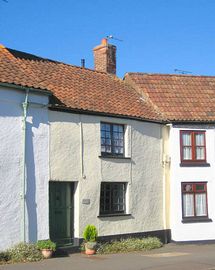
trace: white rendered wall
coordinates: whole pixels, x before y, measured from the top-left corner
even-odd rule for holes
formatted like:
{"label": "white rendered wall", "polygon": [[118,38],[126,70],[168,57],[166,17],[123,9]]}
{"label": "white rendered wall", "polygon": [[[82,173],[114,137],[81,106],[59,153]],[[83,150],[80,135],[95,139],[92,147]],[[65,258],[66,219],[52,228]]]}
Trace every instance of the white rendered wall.
{"label": "white rendered wall", "polygon": [[[22,191],[23,138],[22,121],[23,110],[21,105],[25,98],[25,91],[18,91],[8,88],[0,88],[0,124],[1,128],[0,137],[1,144],[0,145],[0,209],[0,250],[3,250],[13,245],[22,241],[22,203],[20,195]],[[48,186],[49,172],[48,168],[49,156],[48,146],[49,140],[48,111],[46,107],[30,104],[28,112],[27,123],[26,154],[26,170],[27,174],[26,187],[26,241],[34,242],[38,239],[46,239],[49,237],[48,216]],[[29,101],[47,105],[49,97],[30,93]]]}
{"label": "white rendered wall", "polygon": [[[143,122],[131,120],[94,116],[90,116],[61,112],[49,111],[50,127],[50,179],[53,181],[77,181],[78,185],[75,196],[75,237],[82,237],[84,227],[88,224],[94,224],[98,229],[100,236],[128,233],[162,230],[163,224],[162,209],[163,205],[162,182],[162,153],[161,126],[157,124]],[[127,182],[127,207],[126,212],[131,216],[99,217],[100,187],[102,181]],[[126,156],[132,159],[121,159],[101,158],[100,145],[100,122],[106,122],[117,123],[126,125],[125,139],[126,143]],[[91,204],[83,204],[83,199],[89,199]],[[81,145],[81,138],[84,140]]]}
{"label": "white rendered wall", "polygon": [[[215,189],[215,182],[214,178],[215,174],[215,131],[214,127],[200,125],[198,126],[186,126],[176,126],[171,128],[170,135],[170,145],[171,167],[171,182],[170,187],[171,209],[171,230],[172,240],[177,241],[186,241],[209,240],[215,240],[215,195],[214,197]],[[212,222],[194,223],[182,223],[182,207],[181,186],[181,182],[203,182],[207,182],[208,206],[208,215]],[[210,165],[210,167],[180,167],[180,143],[179,134],[180,130],[206,130],[206,147],[207,161]]]}

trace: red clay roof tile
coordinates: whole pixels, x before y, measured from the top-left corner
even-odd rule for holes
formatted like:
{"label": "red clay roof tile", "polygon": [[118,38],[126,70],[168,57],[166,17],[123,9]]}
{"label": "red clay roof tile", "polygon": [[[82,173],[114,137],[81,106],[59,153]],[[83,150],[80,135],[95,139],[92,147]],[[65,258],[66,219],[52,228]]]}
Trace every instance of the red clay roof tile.
{"label": "red clay roof tile", "polygon": [[215,122],[215,76],[203,76],[181,75],[159,74],[133,73],[127,73],[125,76],[125,80],[129,83],[141,94],[148,97],[155,106],[171,121],[190,121]]}
{"label": "red clay roof tile", "polygon": [[25,53],[9,49],[2,46],[0,48],[0,82],[12,83],[13,84],[52,91],[54,99],[59,108],[75,109],[99,113],[104,113],[112,115],[125,116],[154,121],[160,121],[164,120],[163,115],[154,106],[148,98],[144,99],[129,85],[122,80],[112,75],[106,73],[78,67],[42,58]]}

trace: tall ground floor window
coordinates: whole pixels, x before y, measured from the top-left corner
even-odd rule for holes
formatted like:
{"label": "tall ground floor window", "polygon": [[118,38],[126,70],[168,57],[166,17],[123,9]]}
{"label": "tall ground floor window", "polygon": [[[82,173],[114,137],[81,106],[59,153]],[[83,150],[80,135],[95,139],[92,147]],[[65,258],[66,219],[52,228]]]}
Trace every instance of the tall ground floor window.
{"label": "tall ground floor window", "polygon": [[195,219],[208,217],[207,200],[207,183],[205,182],[190,182],[188,183],[182,183],[182,213],[183,219]]}
{"label": "tall ground floor window", "polygon": [[126,205],[125,201],[126,187],[126,183],[112,182],[102,182],[101,184],[100,203],[100,215],[116,214],[121,214],[126,213]]}

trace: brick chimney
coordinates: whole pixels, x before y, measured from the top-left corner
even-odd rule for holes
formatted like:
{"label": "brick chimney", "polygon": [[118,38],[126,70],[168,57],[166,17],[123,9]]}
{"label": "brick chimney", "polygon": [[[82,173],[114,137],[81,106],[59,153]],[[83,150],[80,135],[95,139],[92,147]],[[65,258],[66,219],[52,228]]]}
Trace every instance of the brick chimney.
{"label": "brick chimney", "polygon": [[94,54],[94,64],[95,70],[100,71],[101,71],[116,75],[116,46],[112,45],[113,44],[108,44],[108,40],[107,38],[103,38],[100,45],[96,46],[93,50]]}

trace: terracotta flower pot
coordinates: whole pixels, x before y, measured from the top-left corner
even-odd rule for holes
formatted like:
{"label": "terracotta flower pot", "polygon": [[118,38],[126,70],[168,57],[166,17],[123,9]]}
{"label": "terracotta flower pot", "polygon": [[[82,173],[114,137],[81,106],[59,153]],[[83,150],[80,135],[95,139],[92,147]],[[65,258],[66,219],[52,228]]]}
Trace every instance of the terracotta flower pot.
{"label": "terracotta flower pot", "polygon": [[92,255],[96,253],[97,252],[93,249],[87,249],[86,247],[85,254],[88,255]]}
{"label": "terracotta flower pot", "polygon": [[43,249],[41,250],[43,257],[47,259],[52,257],[53,253],[53,250],[47,249]]}
{"label": "terracotta flower pot", "polygon": [[92,242],[88,241],[90,242],[85,243],[85,254],[90,255],[92,255],[96,253],[96,250],[97,242]]}

